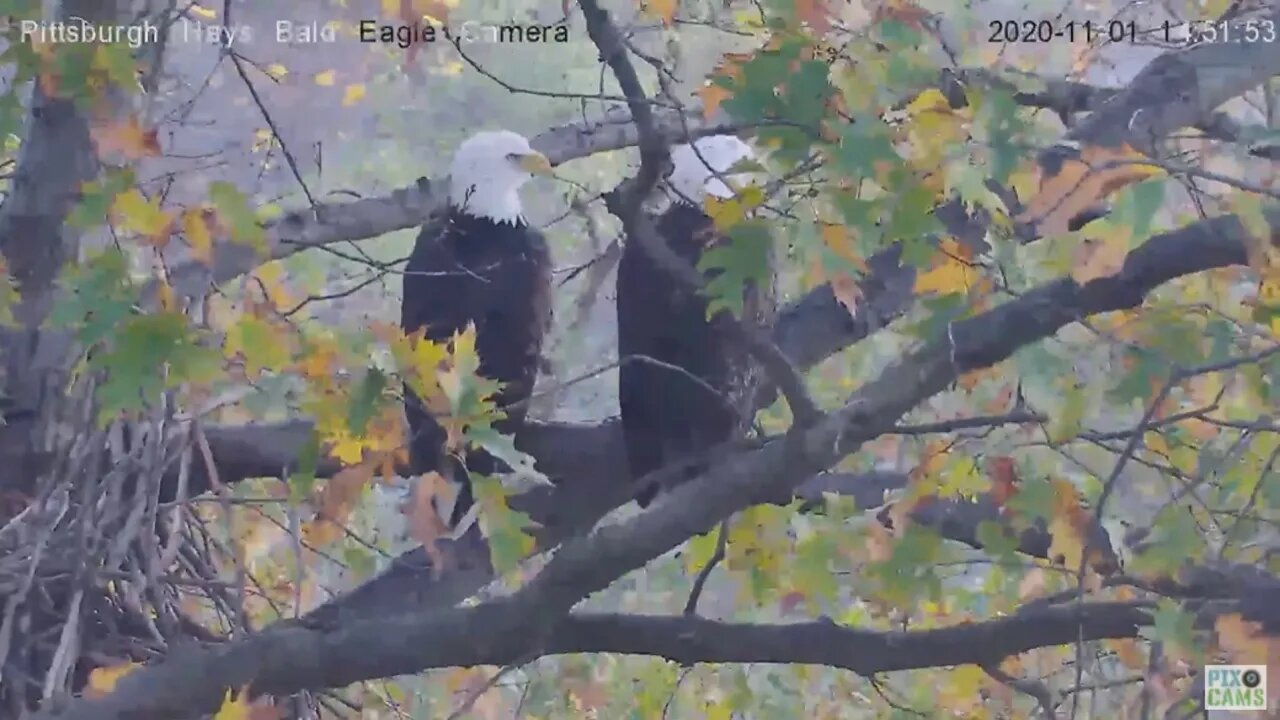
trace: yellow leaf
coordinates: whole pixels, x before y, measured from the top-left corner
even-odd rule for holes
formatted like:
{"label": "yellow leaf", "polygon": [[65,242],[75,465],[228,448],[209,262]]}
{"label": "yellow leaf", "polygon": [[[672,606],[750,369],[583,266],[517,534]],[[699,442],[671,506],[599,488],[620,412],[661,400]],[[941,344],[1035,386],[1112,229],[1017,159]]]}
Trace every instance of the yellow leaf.
{"label": "yellow leaf", "polygon": [[948,709],[953,712],[965,714],[975,711],[982,702],[980,690],[986,675],[982,669],[974,665],[963,665],[950,672],[946,673],[946,678],[940,690],[940,698]]}
{"label": "yellow leaf", "polygon": [[1099,221],[1096,225],[1092,223],[1088,227],[1102,230],[1096,239],[1087,238],[1075,247],[1071,278],[1081,285],[1097,278],[1113,276],[1122,269],[1131,243],[1132,233],[1130,228]]}
{"label": "yellow leaf", "polygon": [[182,225],[184,234],[194,257],[208,266],[212,263],[212,237],[208,220],[203,209],[189,208],[182,214]]}
{"label": "yellow leaf", "polygon": [[279,80],[285,77],[288,73],[288,69],[280,63],[274,63],[267,66],[266,71],[267,74],[274,79]]}
{"label": "yellow leaf", "polygon": [[1052,539],[1048,554],[1051,560],[1057,562],[1060,557],[1063,565],[1066,569],[1074,570],[1080,567],[1083,550],[1081,539],[1074,525],[1068,517],[1056,514],[1049,524],[1049,530]]}
{"label": "yellow leaf", "polygon": [[1166,457],[1171,454],[1171,450],[1167,442],[1162,434],[1153,430],[1147,432],[1144,436],[1144,440],[1147,447],[1151,451]]}
{"label": "yellow leaf", "polygon": [[342,106],[350,106],[356,103],[366,95],[366,87],[362,84],[350,84],[345,87],[342,102]]}
{"label": "yellow leaf", "polygon": [[123,663],[116,665],[96,668],[90,672],[85,693],[86,697],[102,697],[112,692],[119,679],[142,666],[136,663]]}
{"label": "yellow leaf", "polygon": [[262,265],[255,269],[251,276],[256,282],[254,286],[265,290],[266,295],[265,299],[276,309],[284,309],[292,306],[293,302],[284,283],[284,274],[282,262],[274,261]]}
{"label": "yellow leaf", "polygon": [[175,293],[171,285],[166,282],[161,281],[158,287],[158,297],[160,308],[167,312],[175,311],[178,307]]}
{"label": "yellow leaf", "polygon": [[1228,199],[1228,207],[1245,228],[1244,242],[1249,266],[1259,273],[1264,279],[1280,280],[1280,253],[1271,243],[1272,231],[1263,211],[1261,199],[1251,193],[1235,192]]}
{"label": "yellow leaf", "polygon": [[929,88],[915,97],[905,108],[906,113],[914,116],[927,112],[943,112],[948,113],[952,112],[949,102],[940,90],[933,88]]}
{"label": "yellow leaf", "polygon": [[707,720],[732,720],[734,713],[734,707],[731,703],[724,701],[708,701],[708,703],[704,708],[704,713],[703,717]]}
{"label": "yellow leaf", "polygon": [[117,196],[112,205],[113,214],[117,217],[117,222],[125,229],[143,236],[156,246],[162,246],[167,242],[172,222],[170,214],[160,209],[158,198],[149,200],[136,189],[132,189]]}
{"label": "yellow leaf", "polygon": [[869,272],[868,266],[864,258],[855,251],[851,241],[850,230],[844,226],[835,224],[824,224],[819,231],[823,243],[842,259],[850,263],[863,273]]}
{"label": "yellow leaf", "polygon": [[251,378],[258,378],[263,371],[278,371],[283,369],[289,364],[290,354],[288,345],[279,331],[266,321],[255,316],[246,314],[241,316],[238,320],[226,333],[223,345],[224,355],[229,359],[242,358],[246,374]]}
{"label": "yellow leaf", "polygon": [[186,11],[204,20],[212,20],[216,19],[217,15],[216,11],[202,6],[198,4],[192,3],[186,7]]}
{"label": "yellow leaf", "polygon": [[915,282],[914,290],[916,294],[936,293],[941,294],[948,294],[966,292],[975,286],[980,278],[977,268],[970,264],[971,253],[960,246],[954,239],[946,238],[942,241],[939,251],[934,254],[934,266],[925,272],[918,272]]}
{"label": "yellow leaf", "polygon": [[454,77],[460,75],[464,67],[463,61],[453,60],[431,68],[431,73],[434,74],[449,77]]}
{"label": "yellow leaf", "polygon": [[737,190],[735,197],[723,199],[708,195],[704,201],[704,208],[707,214],[713,221],[717,229],[724,231],[743,221],[750,212],[764,202],[764,189],[754,184]]}
{"label": "yellow leaf", "polygon": [[317,85],[328,87],[334,85],[335,79],[335,72],[332,70],[326,70],[326,71],[319,73],[314,76],[314,80]]}
{"label": "yellow leaf", "polygon": [[251,707],[249,703],[248,689],[246,685],[237,695],[230,688],[226,691],[222,705],[214,716],[213,720],[250,720]]}
{"label": "yellow leaf", "polygon": [[1126,143],[1118,147],[1087,146],[1078,152],[1070,151],[1060,164],[1050,170],[1041,166],[1039,190],[1016,220],[1035,224],[1041,235],[1055,235],[1067,232],[1071,220],[1096,203],[1126,186],[1163,173],[1163,169],[1140,161],[1146,157]]}
{"label": "yellow leaf", "polygon": [[678,5],[678,0],[647,0],[643,4],[646,12],[650,15],[659,19],[666,25],[670,25],[673,21]]}

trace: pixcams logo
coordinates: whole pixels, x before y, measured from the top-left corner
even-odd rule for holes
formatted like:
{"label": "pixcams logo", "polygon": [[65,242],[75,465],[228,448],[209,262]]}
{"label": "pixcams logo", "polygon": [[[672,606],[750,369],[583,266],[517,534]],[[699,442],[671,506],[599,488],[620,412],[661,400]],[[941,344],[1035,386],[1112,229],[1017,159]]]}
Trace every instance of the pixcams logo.
{"label": "pixcams logo", "polygon": [[1263,710],[1267,709],[1266,684],[1267,667],[1263,665],[1211,665],[1205,667],[1204,701],[1206,710]]}

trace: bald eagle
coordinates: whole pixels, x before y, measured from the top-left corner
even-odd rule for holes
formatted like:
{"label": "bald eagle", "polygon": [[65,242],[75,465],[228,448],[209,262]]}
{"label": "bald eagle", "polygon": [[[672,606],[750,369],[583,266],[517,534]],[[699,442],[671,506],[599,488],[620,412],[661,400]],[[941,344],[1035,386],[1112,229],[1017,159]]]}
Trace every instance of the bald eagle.
{"label": "bald eagle", "polygon": [[[626,453],[632,477],[637,479],[666,465],[684,464],[683,479],[691,478],[701,472],[708,450],[747,431],[753,413],[751,393],[758,370],[730,332],[723,314],[708,321],[708,301],[657,266],[637,242],[626,242],[618,268],[616,305],[619,349],[619,401]],[[754,158],[751,148],[736,136],[705,136],[694,147],[684,144],[671,150],[672,168],[665,184],[673,204],[657,221],[656,230],[674,252],[696,267],[705,249],[725,242],[701,207],[705,196],[732,198],[735,191],[719,178],[740,162]],[[773,291],[771,282],[767,287],[744,287],[745,316],[757,322],[767,322],[772,312]],[[636,498],[642,507],[653,500],[660,488],[651,485],[638,488]],[[746,173],[726,177],[736,185],[750,178]]]}
{"label": "bald eagle", "polygon": [[[480,376],[502,383],[493,401],[507,414],[492,426],[504,434],[519,435],[540,362],[542,342],[551,320],[551,262],[544,237],[526,223],[517,190],[535,174],[551,174],[548,158],[532,149],[527,139],[511,131],[480,132],[459,145],[451,165],[448,209],[441,219],[421,229],[404,274],[401,326],[407,335],[425,327],[425,337],[441,344],[474,323]],[[455,528],[474,502],[468,473],[491,474],[505,469],[492,455],[475,447],[466,453],[465,464],[445,449],[445,433],[416,395],[405,385],[405,410],[410,433],[410,462],[414,473],[437,471],[458,485],[458,494],[447,522]]]}

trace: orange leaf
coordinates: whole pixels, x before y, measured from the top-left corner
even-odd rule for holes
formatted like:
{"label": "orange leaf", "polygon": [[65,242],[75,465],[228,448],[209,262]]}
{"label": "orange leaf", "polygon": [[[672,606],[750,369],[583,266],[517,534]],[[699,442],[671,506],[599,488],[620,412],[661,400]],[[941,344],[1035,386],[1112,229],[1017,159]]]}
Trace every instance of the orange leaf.
{"label": "orange leaf", "polygon": [[827,6],[826,0],[796,0],[795,7],[797,19],[804,23],[808,24],[814,37],[823,37],[831,26],[830,12]]}
{"label": "orange leaf", "polygon": [[1070,276],[1079,284],[1084,284],[1092,280],[1117,274],[1123,267],[1128,251],[1128,244],[1121,239],[1113,238],[1104,238],[1100,240],[1086,240],[1078,245],[1074,252],[1075,258]]}
{"label": "orange leaf", "polygon": [[887,529],[879,523],[868,523],[867,528],[867,536],[865,540],[865,546],[870,560],[874,562],[885,562],[892,556],[893,537]]}
{"label": "orange leaf", "polygon": [[1127,667],[1132,670],[1141,671],[1146,669],[1148,665],[1146,655],[1135,639],[1129,638],[1122,639],[1103,640],[1103,645],[1115,652],[1118,659]]}
{"label": "orange leaf", "polygon": [[929,12],[909,0],[885,0],[875,10],[873,14],[874,21],[878,23],[887,20],[894,20],[917,30],[924,30],[923,22],[929,17]]}
{"label": "orange leaf", "polygon": [[1024,576],[1020,582],[1018,588],[1018,599],[1025,601],[1043,595],[1048,579],[1047,572],[1042,568],[1037,566],[1029,570]]}
{"label": "orange leaf", "polygon": [[223,704],[214,716],[213,720],[277,720],[283,716],[283,710],[275,707],[273,701],[268,697],[262,698],[256,702],[251,703],[247,685],[237,693],[233,693],[230,689],[225,692]]}
{"label": "orange leaf", "polygon": [[642,0],[642,6],[646,13],[661,20],[664,25],[671,25],[673,20],[680,0]]}
{"label": "orange leaf", "polygon": [[715,114],[718,109],[719,105],[732,96],[732,91],[711,82],[707,82],[702,87],[698,89],[697,93],[703,105],[703,113],[704,119],[709,119]]}
{"label": "orange leaf", "polygon": [[[697,91],[703,105],[703,114],[705,119],[710,119],[716,112],[720,104],[733,95],[733,91],[709,80]],[[711,75],[713,77],[718,76],[736,80],[741,76],[743,64],[752,58],[749,53],[726,53]]]}
{"label": "orange leaf", "polygon": [[134,160],[144,157],[161,155],[161,149],[155,129],[147,130],[142,127],[136,117],[130,117],[122,121],[110,124],[96,124],[90,128],[90,134],[100,158]]}
{"label": "orange leaf", "polygon": [[862,297],[862,290],[856,279],[848,273],[828,273],[829,284],[836,299],[846,310],[851,317],[857,317],[857,310]]}
{"label": "orange leaf", "polygon": [[1002,507],[1018,492],[1019,480],[1013,458],[1006,456],[997,456],[989,459],[987,463],[987,470],[992,482],[992,498],[997,507]]}
{"label": "orange leaf", "polygon": [[445,501],[445,505],[450,505],[456,492],[452,486],[440,473],[432,471],[422,475],[415,484],[412,496],[401,509],[408,521],[410,535],[422,545],[432,561],[433,570],[438,573],[443,570],[445,559],[438,546],[438,540],[448,535],[448,528],[436,509],[435,499],[440,498]]}
{"label": "orange leaf", "polygon": [[119,679],[142,666],[136,663],[123,663],[116,665],[96,668],[90,672],[85,693],[86,697],[94,698],[103,697],[112,692]]}
{"label": "orange leaf", "polygon": [[1267,664],[1269,655],[1273,654],[1273,641],[1261,633],[1261,624],[1245,620],[1238,614],[1220,615],[1215,621],[1218,645],[1234,664]]}
{"label": "orange leaf", "polygon": [[1145,156],[1126,143],[1118,147],[1088,146],[1077,152],[1070,148],[1062,148],[1065,158],[1060,154],[1054,156],[1055,167],[1040,166],[1040,186],[1038,192],[1015,221],[1034,223],[1041,235],[1054,235],[1067,232],[1071,220],[1095,204],[1124,187],[1163,172],[1158,167],[1140,162]]}
{"label": "orange leaf", "polygon": [[317,498],[318,510],[313,520],[305,524],[303,531],[309,545],[316,546],[327,544],[342,536],[342,526],[358,501],[365,486],[372,482],[375,465],[370,462],[342,469],[329,480]]}

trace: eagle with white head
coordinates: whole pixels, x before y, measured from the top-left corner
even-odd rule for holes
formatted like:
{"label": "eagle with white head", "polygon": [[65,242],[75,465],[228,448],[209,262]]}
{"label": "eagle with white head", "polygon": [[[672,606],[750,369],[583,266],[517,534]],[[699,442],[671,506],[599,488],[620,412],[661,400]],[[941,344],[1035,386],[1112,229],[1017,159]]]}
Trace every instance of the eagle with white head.
{"label": "eagle with white head", "polygon": [[[520,134],[505,131],[479,132],[462,143],[454,154],[450,176],[449,206],[443,218],[422,228],[404,273],[401,326],[407,334],[423,330],[427,339],[442,344],[474,324],[480,376],[502,383],[494,399],[507,416],[493,423],[494,430],[520,438],[541,358],[542,342],[551,322],[551,262],[544,236],[526,222],[518,190],[535,175],[551,175],[551,163]],[[463,459],[446,447],[446,433],[418,396],[405,384],[405,408],[410,434],[410,464],[415,473],[437,471],[460,487],[447,523],[455,528],[473,504],[469,473],[489,475],[506,470],[502,463],[480,448],[467,449]]]}
{"label": "eagle with white head", "polygon": [[[619,346],[619,403],[630,474],[637,480],[667,465],[684,464],[683,480],[701,473],[712,447],[743,435],[750,427],[759,370],[720,315],[708,319],[708,300],[656,265],[640,245],[628,239],[619,263],[617,285],[617,315]],[[672,168],[664,183],[674,201],[656,223],[657,234],[688,263],[697,268],[706,250],[726,243],[702,208],[707,196],[728,200],[738,188],[755,179],[755,173],[741,171],[739,167],[756,158],[750,145],[733,135],[716,135],[671,150]],[[751,283],[743,290],[745,317],[760,324],[772,321],[774,298],[771,269],[766,284]],[[635,498],[644,507],[662,489],[650,484],[639,487]]]}

